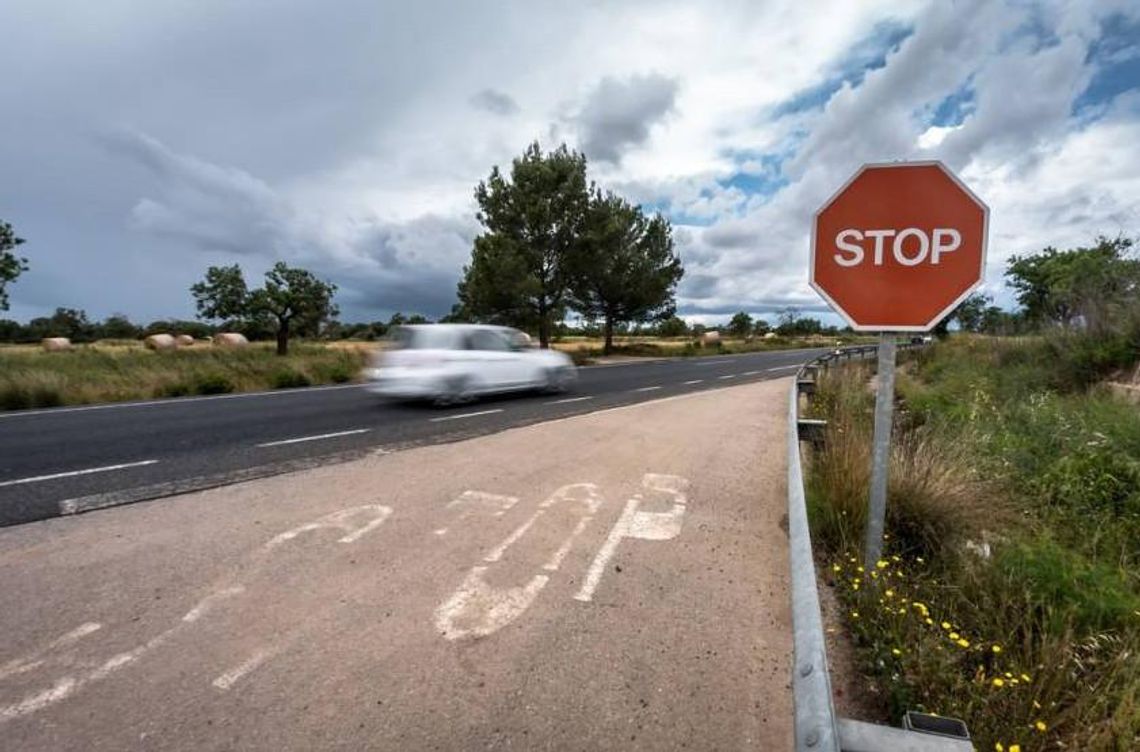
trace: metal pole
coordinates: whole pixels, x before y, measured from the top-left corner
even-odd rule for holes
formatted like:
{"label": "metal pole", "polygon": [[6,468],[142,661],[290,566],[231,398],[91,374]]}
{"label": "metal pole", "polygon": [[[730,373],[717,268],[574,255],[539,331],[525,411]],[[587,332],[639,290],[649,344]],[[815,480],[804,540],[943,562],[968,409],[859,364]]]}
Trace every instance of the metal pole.
{"label": "metal pole", "polygon": [[879,335],[877,389],[874,422],[871,484],[865,543],[865,568],[872,572],[881,556],[885,519],[893,406],[896,357],[896,337],[893,333],[885,332]]}

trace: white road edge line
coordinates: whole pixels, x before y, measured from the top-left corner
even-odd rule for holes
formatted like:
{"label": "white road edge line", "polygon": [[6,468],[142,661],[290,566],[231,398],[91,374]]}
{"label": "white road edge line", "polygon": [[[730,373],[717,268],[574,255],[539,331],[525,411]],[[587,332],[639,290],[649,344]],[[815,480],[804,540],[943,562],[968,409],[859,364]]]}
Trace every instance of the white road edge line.
{"label": "white road edge line", "polygon": [[443,416],[435,418],[431,418],[429,422],[441,422],[461,419],[485,415],[504,412],[502,408],[453,415]]}
{"label": "white road edge line", "polygon": [[729,359],[719,359],[721,360],[716,360],[701,362],[694,363],[694,365],[699,366],[708,366],[727,363],[734,362]]}
{"label": "white road edge line", "polygon": [[755,370],[751,370],[753,371],[747,371],[742,373],[741,375],[744,376],[752,376],[758,374],[762,372]]}
{"label": "white road edge line", "polygon": [[790,365],[771,368],[766,369],[767,372],[771,372],[791,369],[796,368],[800,368],[802,364],[793,364],[795,365]]}
{"label": "white road edge line", "polygon": [[571,403],[593,399],[593,396],[580,396],[578,397],[574,397],[561,399],[544,403],[547,405],[555,405]]}
{"label": "white road edge line", "polygon": [[655,386],[650,386],[639,388],[632,390],[634,392],[645,392],[657,390],[663,388],[659,385]]}
{"label": "white road edge line", "polygon": [[703,379],[693,379],[695,380],[691,380],[683,382],[683,385],[691,385],[698,384],[703,382]]}
{"label": "white road edge line", "polygon": [[372,430],[367,428],[362,428],[330,433],[300,437],[257,444],[258,448],[272,447],[333,438],[364,433]]}
{"label": "white road edge line", "polygon": [[737,374],[725,374],[727,375],[722,375],[718,377],[718,379],[723,380],[734,378]]}
{"label": "white road edge line", "polygon": [[4,487],[51,480],[68,477],[78,476],[133,468],[156,464],[159,460],[151,460],[105,466],[32,477],[0,482],[0,487]]}

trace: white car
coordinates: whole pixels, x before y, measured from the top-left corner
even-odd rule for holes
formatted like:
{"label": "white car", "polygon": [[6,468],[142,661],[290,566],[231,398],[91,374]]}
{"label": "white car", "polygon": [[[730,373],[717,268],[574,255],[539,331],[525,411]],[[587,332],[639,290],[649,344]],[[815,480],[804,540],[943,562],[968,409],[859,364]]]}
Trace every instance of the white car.
{"label": "white car", "polygon": [[565,353],[535,348],[525,333],[503,326],[456,324],[403,325],[393,332],[391,346],[376,355],[364,374],[368,391],[385,397],[401,399],[428,399],[440,404],[463,402],[485,394],[534,389],[562,392],[576,380],[576,367]]}

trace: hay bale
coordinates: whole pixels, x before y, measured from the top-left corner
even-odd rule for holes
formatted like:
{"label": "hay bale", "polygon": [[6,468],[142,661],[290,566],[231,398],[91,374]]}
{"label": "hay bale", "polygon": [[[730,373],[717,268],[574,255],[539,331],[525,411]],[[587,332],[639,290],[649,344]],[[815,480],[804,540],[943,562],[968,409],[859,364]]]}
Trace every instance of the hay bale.
{"label": "hay bale", "polygon": [[51,337],[42,339],[41,343],[42,347],[45,352],[59,352],[72,350],[73,346],[69,338],[61,337]]}
{"label": "hay bale", "polygon": [[191,346],[196,342],[193,336],[186,334],[180,334],[175,336],[175,342],[179,347],[186,346]]}
{"label": "hay bale", "polygon": [[248,341],[246,337],[240,333],[226,332],[215,335],[212,343],[216,346],[240,348],[249,345]]}
{"label": "hay bale", "polygon": [[715,344],[719,344],[720,340],[720,333],[717,331],[708,331],[701,335],[701,342],[702,346]]}
{"label": "hay bale", "polygon": [[778,335],[774,332],[768,332],[764,335],[764,339],[775,339]]}
{"label": "hay bale", "polygon": [[144,341],[146,349],[159,351],[172,350],[177,347],[177,342],[173,336],[169,334],[162,333],[160,334],[154,334],[146,337]]}

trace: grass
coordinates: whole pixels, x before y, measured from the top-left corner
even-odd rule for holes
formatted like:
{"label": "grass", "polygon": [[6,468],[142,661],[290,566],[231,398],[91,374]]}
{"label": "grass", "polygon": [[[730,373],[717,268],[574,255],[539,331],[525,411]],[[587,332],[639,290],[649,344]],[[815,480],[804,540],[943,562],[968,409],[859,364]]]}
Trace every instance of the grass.
{"label": "grass", "polygon": [[318,344],[293,343],[287,357],[276,357],[272,345],[256,343],[239,350],[214,348],[206,344],[160,353],[134,345],[100,342],[67,352],[47,353],[33,347],[0,347],[0,408],[7,410],[195,395],[202,395],[298,387],[316,384],[344,383],[353,380],[365,363],[366,348],[333,348]]}
{"label": "grass", "polygon": [[[848,337],[818,337],[794,338],[779,337],[767,339],[724,338],[716,343],[701,345],[699,338],[691,337],[666,338],[650,337],[616,337],[611,355],[633,357],[692,357],[830,346],[841,340],[845,344],[870,340]],[[578,364],[586,364],[595,358],[603,356],[604,341],[599,338],[567,337],[553,343],[552,347],[571,355]]]}
{"label": "grass", "polygon": [[957,338],[924,351],[900,369],[888,502],[886,554],[872,572],[862,571],[859,556],[865,519],[873,397],[866,367],[835,368],[822,381],[814,409],[829,420],[826,448],[811,458],[808,508],[830,582],[838,591],[868,681],[895,722],[905,709],[922,709],[965,719],[978,748],[1122,750],[1140,747],[1140,413],[1087,384],[1081,363],[1089,349],[1059,351],[1051,338],[1004,339]]}

